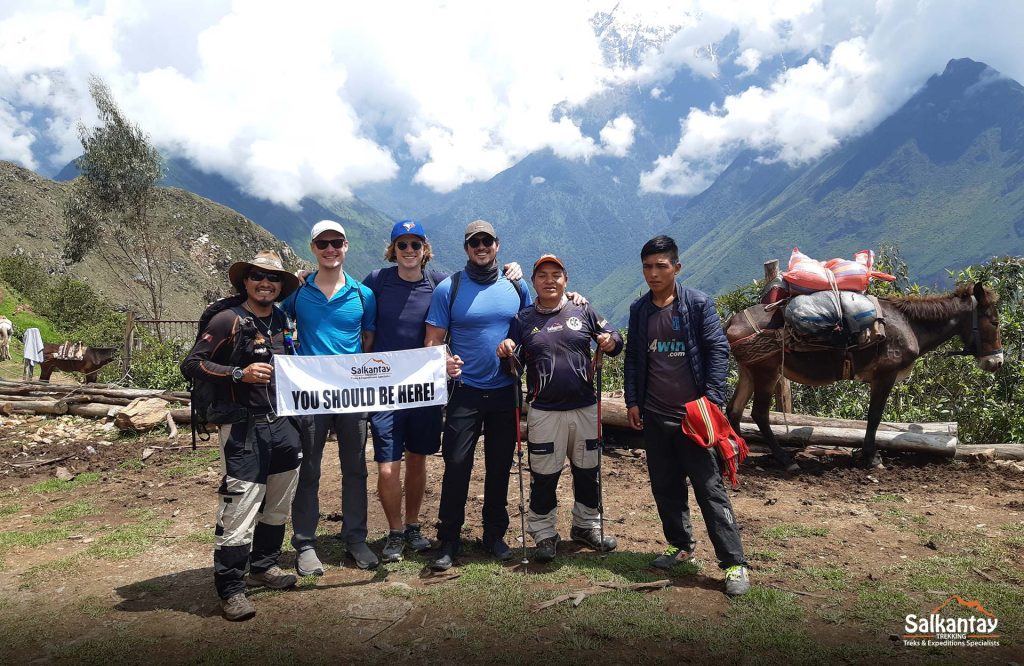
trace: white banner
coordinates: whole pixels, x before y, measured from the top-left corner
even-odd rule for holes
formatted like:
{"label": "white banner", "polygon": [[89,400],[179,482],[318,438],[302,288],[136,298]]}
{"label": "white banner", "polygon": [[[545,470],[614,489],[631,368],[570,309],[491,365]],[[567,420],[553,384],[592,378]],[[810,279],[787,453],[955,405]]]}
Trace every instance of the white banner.
{"label": "white banner", "polygon": [[277,414],[284,416],[295,415],[386,411],[445,404],[448,398],[445,350],[443,345],[404,351],[326,356],[274,356],[277,394]]}

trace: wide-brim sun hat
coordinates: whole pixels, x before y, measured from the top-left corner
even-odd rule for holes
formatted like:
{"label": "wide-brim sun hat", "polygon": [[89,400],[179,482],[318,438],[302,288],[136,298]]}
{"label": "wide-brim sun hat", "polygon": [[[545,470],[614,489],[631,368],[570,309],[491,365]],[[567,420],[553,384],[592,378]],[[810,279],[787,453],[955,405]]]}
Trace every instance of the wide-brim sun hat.
{"label": "wide-brim sun hat", "polygon": [[280,294],[276,300],[281,300],[300,287],[300,280],[291,272],[285,269],[280,255],[274,250],[264,250],[258,252],[251,261],[240,261],[231,265],[228,272],[229,281],[241,293],[246,293],[244,281],[250,270],[254,269],[278,274],[282,277]]}

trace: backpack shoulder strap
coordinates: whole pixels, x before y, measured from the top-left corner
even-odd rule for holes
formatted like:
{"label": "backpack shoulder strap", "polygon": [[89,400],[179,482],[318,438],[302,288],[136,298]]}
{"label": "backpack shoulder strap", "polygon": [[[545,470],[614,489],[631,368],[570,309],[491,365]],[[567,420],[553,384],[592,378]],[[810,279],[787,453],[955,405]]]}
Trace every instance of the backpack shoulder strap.
{"label": "backpack shoulder strap", "polygon": [[522,279],[517,279],[512,282],[517,291],[520,298],[520,310],[526,307],[526,297],[525,286],[523,283]]}
{"label": "backpack shoulder strap", "polygon": [[451,275],[451,284],[448,302],[449,324],[445,335],[444,344],[447,348],[451,339],[451,333],[453,321],[453,308],[458,291],[460,283],[462,271],[460,270]]}

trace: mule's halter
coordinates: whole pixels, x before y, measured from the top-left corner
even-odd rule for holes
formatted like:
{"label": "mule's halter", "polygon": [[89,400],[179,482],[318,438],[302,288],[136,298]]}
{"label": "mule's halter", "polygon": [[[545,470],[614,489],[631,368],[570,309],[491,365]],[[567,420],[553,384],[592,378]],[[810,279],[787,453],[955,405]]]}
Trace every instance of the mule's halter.
{"label": "mule's halter", "polygon": [[972,331],[970,340],[963,350],[955,352],[945,352],[943,356],[972,356],[979,359],[1001,354],[1003,353],[1003,349],[999,348],[983,354],[979,353],[980,341],[979,326],[978,303],[975,296],[971,294],[972,309]]}

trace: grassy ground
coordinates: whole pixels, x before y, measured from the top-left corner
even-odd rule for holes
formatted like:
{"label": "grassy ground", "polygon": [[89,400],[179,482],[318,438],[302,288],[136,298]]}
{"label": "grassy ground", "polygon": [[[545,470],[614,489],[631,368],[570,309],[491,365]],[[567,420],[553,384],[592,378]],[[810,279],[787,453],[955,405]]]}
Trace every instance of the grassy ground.
{"label": "grassy ground", "polygon": [[[219,463],[214,449],[163,449],[142,461],[142,449],[183,445],[158,434],[139,439],[115,438],[98,423],[74,421],[75,441],[59,443],[52,435],[60,420],[0,421],[0,555],[5,576],[0,578],[0,662],[113,663],[337,663],[339,659],[391,663],[679,663],[813,664],[824,663],[1005,663],[1020,660],[1024,609],[1022,476],[1016,472],[978,466],[895,463],[879,476],[840,467],[819,467],[790,478],[745,465],[741,490],[732,495],[751,565],[752,593],[731,601],[722,594],[722,577],[697,511],[694,515],[698,539],[697,560],[666,573],[649,566],[663,545],[641,458],[628,454],[605,457],[607,530],[619,538],[620,549],[604,557],[564,542],[553,564],[497,564],[473,540],[479,533],[479,479],[473,479],[461,564],[442,577],[425,570],[430,555],[407,554],[406,560],[366,573],[347,563],[337,532],[338,469],[325,463],[319,552],[328,569],[324,577],[303,579],[295,591],[252,590],[258,617],[241,625],[221,620],[209,568]],[[979,602],[1000,621],[1000,648],[921,648],[902,645],[904,615],[928,613],[954,595]],[[536,603],[603,583],[649,582],[668,578],[669,587],[653,592],[612,591],[534,611]],[[45,459],[58,451],[75,454],[67,463],[76,478],[58,481],[50,469],[13,467],[25,459]],[[432,459],[425,515],[435,517],[442,462]],[[371,502],[371,546],[380,551],[385,524],[375,501]],[[568,533],[568,486],[563,485],[562,534]],[[287,568],[295,561],[286,537],[281,563]],[[513,477],[510,496],[513,515],[518,498]],[[516,515],[509,538],[519,536]]]}

